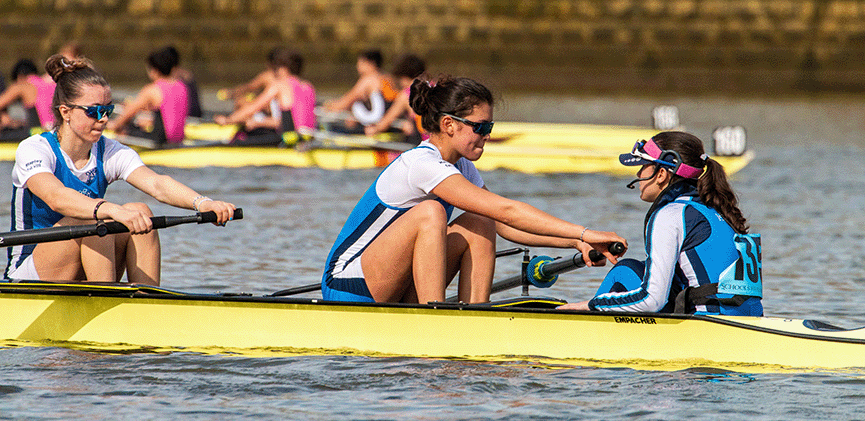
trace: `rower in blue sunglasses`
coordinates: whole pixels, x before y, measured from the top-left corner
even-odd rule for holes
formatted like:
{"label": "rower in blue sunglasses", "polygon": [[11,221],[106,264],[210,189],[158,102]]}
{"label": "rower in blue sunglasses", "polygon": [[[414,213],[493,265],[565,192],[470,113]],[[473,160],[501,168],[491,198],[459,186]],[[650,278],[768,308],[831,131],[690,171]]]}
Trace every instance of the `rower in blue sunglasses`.
{"label": "rower in blue sunglasses", "polygon": [[105,197],[107,186],[120,179],[167,205],[203,212],[215,212],[217,223],[223,225],[234,216],[234,204],[207,198],[168,176],[158,174],[144,164],[137,152],[113,139],[102,136],[114,108],[110,86],[87,59],[68,59],[58,53],[47,60],[46,69],[56,83],[54,98],[51,107],[57,122],[55,130],[31,136],[19,143],[11,178],[13,187],[11,204],[12,230],[19,231],[55,227],[69,227],[110,219],[126,226],[128,233],[11,247],[4,278],[15,280],[36,280],[73,282],[84,281],[118,282],[125,276],[129,283],[157,285],[161,283],[159,238],[154,229],[151,209],[144,203],[109,202]]}
{"label": "rower in blue sunglasses", "polygon": [[84,110],[85,115],[96,120],[101,120],[103,117],[108,118],[112,115],[116,105],[111,104],[107,105],[93,105],[89,106],[74,104],[65,104],[71,108],[75,108]]}

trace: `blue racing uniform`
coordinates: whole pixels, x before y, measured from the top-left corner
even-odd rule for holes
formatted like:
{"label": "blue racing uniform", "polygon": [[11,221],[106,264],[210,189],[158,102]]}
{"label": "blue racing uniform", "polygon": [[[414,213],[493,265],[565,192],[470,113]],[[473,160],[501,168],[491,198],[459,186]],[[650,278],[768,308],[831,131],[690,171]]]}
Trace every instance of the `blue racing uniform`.
{"label": "blue racing uniform", "polygon": [[455,165],[444,160],[436,146],[427,141],[415,148],[403,153],[383,171],[361,199],[348,218],[328,256],[322,279],[322,293],[325,300],[336,301],[375,302],[365,280],[360,259],[365,249],[393,222],[414,206],[426,200],[438,200],[444,207],[449,218],[454,207],[433,194],[432,190],[445,179],[454,175],[462,176],[479,187],[484,187],[483,180],[474,165],[468,159],[460,158]]}
{"label": "blue racing uniform", "polygon": [[[12,172],[11,231],[18,231],[52,227],[65,216],[50,208],[46,203],[29,190],[27,183],[31,176],[42,173],[52,173],[64,186],[91,198],[103,198],[108,185],[117,180],[126,178],[138,168],[144,165],[136,152],[114,140],[102,137],[92,146],[89,160],[80,168],[75,167],[70,158],[62,151],[55,132],[48,132],[32,136],[20,142],[16,153],[16,160]],[[8,264],[3,278],[35,280],[39,279],[34,266],[32,253],[37,245],[25,245],[7,248]]]}
{"label": "blue racing uniform", "polygon": [[759,236],[736,233],[718,212],[702,203],[693,180],[683,180],[670,186],[659,196],[647,214],[644,233],[647,257],[643,262],[632,259],[623,259],[607,274],[596,295],[589,303],[589,309],[603,311],[617,311],[712,314],[762,316],[761,292],[762,288]]}

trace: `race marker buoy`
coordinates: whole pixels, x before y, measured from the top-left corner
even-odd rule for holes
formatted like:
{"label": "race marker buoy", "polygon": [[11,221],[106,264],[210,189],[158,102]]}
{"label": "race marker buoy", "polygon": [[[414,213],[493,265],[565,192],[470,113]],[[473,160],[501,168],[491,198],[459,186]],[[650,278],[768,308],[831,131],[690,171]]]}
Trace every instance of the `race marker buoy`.
{"label": "race marker buoy", "polygon": [[714,144],[714,154],[717,156],[740,156],[746,151],[747,143],[746,129],[742,126],[722,126],[714,129],[712,136]]}
{"label": "race marker buoy", "polygon": [[663,131],[672,130],[677,128],[680,126],[679,117],[679,109],[675,106],[663,105],[653,108],[652,115],[653,125],[655,129]]}

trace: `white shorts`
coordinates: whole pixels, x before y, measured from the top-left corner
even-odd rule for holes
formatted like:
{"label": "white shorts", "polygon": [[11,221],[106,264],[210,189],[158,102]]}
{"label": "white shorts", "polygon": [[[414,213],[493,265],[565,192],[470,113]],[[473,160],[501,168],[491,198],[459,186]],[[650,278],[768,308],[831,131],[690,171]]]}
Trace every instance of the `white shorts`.
{"label": "white shorts", "polygon": [[330,279],[322,283],[322,294],[324,299],[330,301],[375,302],[365,283],[361,262],[361,256],[350,262],[342,271],[334,272]]}
{"label": "white shorts", "polygon": [[25,259],[17,269],[12,270],[9,274],[9,278],[15,281],[28,280],[40,280],[39,276],[35,267],[34,259],[32,254]]}

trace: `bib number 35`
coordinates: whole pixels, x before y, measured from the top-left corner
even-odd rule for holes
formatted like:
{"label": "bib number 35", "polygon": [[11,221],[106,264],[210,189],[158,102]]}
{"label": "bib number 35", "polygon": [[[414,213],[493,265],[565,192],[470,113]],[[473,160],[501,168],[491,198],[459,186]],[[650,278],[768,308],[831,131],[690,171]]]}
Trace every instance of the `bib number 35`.
{"label": "bib number 35", "polygon": [[736,261],[721,274],[718,287],[718,293],[762,297],[762,261],[761,238],[759,234],[737,234],[734,238],[739,257]]}

